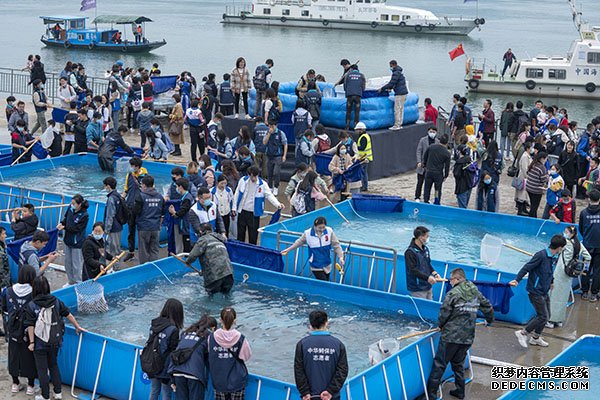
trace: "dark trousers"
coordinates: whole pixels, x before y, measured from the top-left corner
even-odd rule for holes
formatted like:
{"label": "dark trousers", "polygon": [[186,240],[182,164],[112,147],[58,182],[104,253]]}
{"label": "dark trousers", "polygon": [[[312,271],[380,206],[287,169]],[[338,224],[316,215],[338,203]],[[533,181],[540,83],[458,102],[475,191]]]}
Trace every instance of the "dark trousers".
{"label": "dark trousers", "polygon": [[62,155],[66,155],[70,154],[73,146],[74,142],[70,141],[65,141],[65,143]]}
{"label": "dark trousers", "polygon": [[282,156],[274,157],[267,156],[267,179],[269,187],[272,189],[278,188],[280,183],[281,168],[282,162]]}
{"label": "dark trousers", "polygon": [[233,286],[234,282],[233,275],[229,275],[225,277],[211,283],[205,286],[205,289],[209,295],[212,295],[219,292],[224,294],[228,294],[231,290]]}
{"label": "dark trousers", "polygon": [[225,235],[228,236],[229,234],[231,222],[231,214],[229,214],[222,216],[222,217],[225,229]]}
{"label": "dark trousers", "polygon": [[600,249],[590,249],[589,251],[592,257],[590,264],[589,269],[586,275],[582,275],[581,279],[581,283],[583,293],[589,292],[590,288],[590,280],[591,282],[591,293],[594,295],[598,295],[600,291]]}
{"label": "dark trousers", "polygon": [[228,116],[233,114],[234,105],[220,105],[219,107],[220,111],[224,116]]}
{"label": "dark trousers", "polygon": [[323,270],[317,270],[319,271],[312,270],[313,274],[317,280],[329,281],[330,274],[329,273],[325,273]]}
{"label": "dark trousers", "polygon": [[240,96],[242,99],[245,113],[249,115],[248,102],[248,94],[247,92],[243,92],[240,94],[234,94],[235,101],[234,104],[235,113],[239,115],[240,109],[239,105],[240,103]]}
{"label": "dark trousers", "polygon": [[238,225],[237,240],[244,242],[246,241],[246,232],[248,232],[248,242],[252,244],[257,244],[258,236],[258,230],[260,223],[260,218],[254,216],[254,213],[244,210],[239,213],[237,220],[238,220]]}
{"label": "dark trousers", "polygon": [[441,202],[442,187],[444,176],[440,173],[432,173],[428,172],[425,174],[424,191],[424,202],[429,203],[431,194],[431,189],[433,185],[435,192],[434,197],[434,204],[440,204]]}
{"label": "dark trousers", "polygon": [[61,378],[59,369],[57,363],[58,347],[39,350],[35,350],[34,355],[41,392],[42,396],[46,399],[50,399],[49,374],[53,384],[54,393],[61,393]]}
{"label": "dark trousers", "polygon": [[136,227],[136,217],[134,213],[130,210],[128,222],[128,250],[131,254],[135,251],[135,247]]}
{"label": "dark trousers", "polygon": [[367,191],[368,189],[368,180],[369,182],[368,173],[368,163],[367,163],[363,165],[363,175],[361,181],[361,190],[363,191]]}
{"label": "dark trousers", "polygon": [[415,191],[415,199],[420,199],[422,192],[424,182],[425,178],[425,173],[421,174],[417,174],[417,183]]}
{"label": "dark trousers", "polygon": [[205,394],[206,389],[202,382],[198,380],[190,379],[180,376],[175,376],[174,379],[176,387],[175,398],[177,400],[204,400]]}
{"label": "dark trousers", "polygon": [[526,333],[532,333],[533,338],[538,338],[542,332],[544,328],[550,317],[550,299],[548,295],[540,296],[542,295],[536,295],[529,293],[528,295],[531,303],[534,308],[536,314],[529,322],[525,328]]}
{"label": "dark trousers", "polygon": [[200,137],[201,129],[202,128],[190,125],[189,128],[191,143],[190,151],[191,151],[191,160],[197,162],[197,150],[199,151],[199,155],[202,156],[205,151],[205,139]]}
{"label": "dark trousers", "polygon": [[431,400],[437,398],[437,392],[443,375],[448,363],[450,363],[455,377],[455,384],[459,397],[464,396],[465,386],[464,369],[464,365],[468,350],[470,349],[471,345],[463,344],[447,343],[440,340],[436,354],[433,362],[433,366],[427,384],[427,391]]}
{"label": "dark trousers", "polygon": [[537,218],[537,212],[542,198],[542,194],[536,194],[529,192],[528,193],[530,201],[530,207],[529,216],[535,218]]}
{"label": "dark trousers", "polygon": [[[353,129],[360,120],[361,100],[361,96],[348,96],[346,99],[346,128],[348,131],[351,127]],[[354,124],[350,127],[351,114],[354,110]]]}

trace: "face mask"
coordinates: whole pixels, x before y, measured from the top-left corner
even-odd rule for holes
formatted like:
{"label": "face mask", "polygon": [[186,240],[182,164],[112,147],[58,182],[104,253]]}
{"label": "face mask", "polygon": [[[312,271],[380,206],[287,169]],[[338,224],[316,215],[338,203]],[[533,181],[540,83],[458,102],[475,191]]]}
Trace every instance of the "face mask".
{"label": "face mask", "polygon": [[427,245],[429,241],[429,238],[425,239],[421,239],[421,241],[423,245]]}
{"label": "face mask", "polygon": [[347,139],[345,143],[347,147],[348,146],[351,144],[351,139]]}
{"label": "face mask", "polygon": [[391,69],[389,70],[393,72],[394,68],[393,70],[393,67],[388,68]]}
{"label": "face mask", "polygon": [[343,149],[340,150],[340,155],[345,155],[347,152],[347,150]]}
{"label": "face mask", "polygon": [[70,207],[71,211],[75,212],[76,211],[76,207],[75,206],[71,204]]}
{"label": "face mask", "polygon": [[433,131],[429,131],[431,132],[428,132],[428,135],[430,139],[434,139],[436,137],[437,133],[438,132]]}
{"label": "face mask", "polygon": [[535,153],[535,149],[533,148],[532,147],[529,151],[530,154],[534,154]]}
{"label": "face mask", "polygon": [[245,157],[244,156],[243,161],[249,162],[250,160],[251,162],[251,157],[249,156]]}
{"label": "face mask", "polygon": [[151,126],[152,130],[156,132],[157,130],[158,132],[158,126]]}
{"label": "face mask", "polygon": [[24,128],[22,127],[17,127],[17,129],[19,132],[23,132],[24,130]]}
{"label": "face mask", "polygon": [[484,183],[488,185],[491,184],[492,180],[490,179],[484,179]]}
{"label": "face mask", "polygon": [[567,240],[570,240],[570,234],[566,233],[563,233],[563,237]]}
{"label": "face mask", "polygon": [[103,238],[103,234],[93,234],[93,238],[96,240],[101,240]]}
{"label": "face mask", "polygon": [[208,199],[209,200],[204,200],[203,204],[205,207],[210,208],[213,204],[212,200]]}
{"label": "face mask", "polygon": [[205,164],[204,161],[200,161],[199,163],[199,167],[201,168],[205,168]]}

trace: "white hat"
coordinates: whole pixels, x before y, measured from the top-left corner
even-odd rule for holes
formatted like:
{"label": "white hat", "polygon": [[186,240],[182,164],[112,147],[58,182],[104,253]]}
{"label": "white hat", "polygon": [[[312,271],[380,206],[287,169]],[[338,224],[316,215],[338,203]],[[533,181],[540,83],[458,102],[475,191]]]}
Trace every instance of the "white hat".
{"label": "white hat", "polygon": [[366,131],[366,125],[362,122],[358,122],[355,127],[354,129],[357,130],[362,130]]}

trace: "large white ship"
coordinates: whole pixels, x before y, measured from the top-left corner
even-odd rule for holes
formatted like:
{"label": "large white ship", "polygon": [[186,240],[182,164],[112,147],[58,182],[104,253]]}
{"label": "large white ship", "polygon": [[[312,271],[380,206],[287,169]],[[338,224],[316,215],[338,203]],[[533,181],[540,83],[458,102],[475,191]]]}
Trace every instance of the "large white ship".
{"label": "large white ship", "polygon": [[573,42],[567,56],[538,56],[531,59],[514,62],[503,78],[498,67],[488,60],[468,60],[465,79],[469,91],[485,93],[515,94],[554,97],[577,98],[600,98],[600,27],[591,27],[582,20],[582,16],[576,7],[575,0],[567,0],[571,7],[574,22],[580,35],[580,39]]}
{"label": "large white ship", "polygon": [[226,24],[235,24],[313,28],[352,30],[366,30],[399,33],[467,35],[474,29],[479,27],[485,23],[485,19],[477,17],[468,18],[443,16],[439,17],[426,10],[386,5],[386,0],[253,0],[251,4],[240,6],[227,6],[222,22]]}

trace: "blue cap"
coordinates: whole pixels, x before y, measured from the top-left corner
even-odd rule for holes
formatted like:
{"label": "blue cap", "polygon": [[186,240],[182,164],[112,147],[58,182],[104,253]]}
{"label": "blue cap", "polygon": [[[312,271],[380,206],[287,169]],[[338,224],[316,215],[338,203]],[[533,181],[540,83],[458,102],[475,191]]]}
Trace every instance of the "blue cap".
{"label": "blue cap", "polygon": [[115,64],[121,66],[121,67],[124,66],[124,61],[120,60],[117,60]]}

